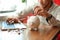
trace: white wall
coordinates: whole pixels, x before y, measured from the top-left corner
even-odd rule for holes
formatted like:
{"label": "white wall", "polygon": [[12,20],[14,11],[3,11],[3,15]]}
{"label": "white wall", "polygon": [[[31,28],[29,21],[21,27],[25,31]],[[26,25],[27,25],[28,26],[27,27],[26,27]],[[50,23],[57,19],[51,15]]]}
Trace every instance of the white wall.
{"label": "white wall", "polygon": [[29,11],[33,10],[34,6],[36,6],[38,4],[38,0],[27,0],[27,3],[22,3],[21,1],[23,0],[0,0],[0,11],[12,10],[16,9],[16,11],[11,13],[2,13],[4,14],[0,13],[0,17],[1,16],[5,15],[3,16],[7,15],[5,16],[11,16],[12,15],[16,16],[17,13],[19,13],[24,10],[28,12]]}

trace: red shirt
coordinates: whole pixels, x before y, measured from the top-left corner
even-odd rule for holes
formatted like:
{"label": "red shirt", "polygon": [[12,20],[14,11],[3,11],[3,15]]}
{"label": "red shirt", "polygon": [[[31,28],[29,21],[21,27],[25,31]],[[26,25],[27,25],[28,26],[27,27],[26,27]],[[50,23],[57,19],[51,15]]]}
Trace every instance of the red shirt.
{"label": "red shirt", "polygon": [[53,0],[53,1],[56,5],[60,6],[60,0]]}
{"label": "red shirt", "polygon": [[58,34],[57,40],[60,40],[60,34]]}

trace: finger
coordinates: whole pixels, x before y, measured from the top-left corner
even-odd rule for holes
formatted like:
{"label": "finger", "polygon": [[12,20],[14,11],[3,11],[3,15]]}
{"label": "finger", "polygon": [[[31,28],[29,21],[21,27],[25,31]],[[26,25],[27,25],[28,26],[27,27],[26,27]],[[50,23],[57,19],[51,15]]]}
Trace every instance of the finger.
{"label": "finger", "polygon": [[39,15],[45,17],[49,16],[48,15],[48,12],[43,11],[39,11],[38,14]]}
{"label": "finger", "polygon": [[38,15],[38,12],[40,12],[44,9],[38,8],[37,7],[34,11],[34,15]]}
{"label": "finger", "polygon": [[34,9],[39,8],[39,6],[37,6],[33,9],[36,10]]}
{"label": "finger", "polygon": [[34,15],[37,14],[37,10],[39,7],[40,6],[36,6],[34,9]]}
{"label": "finger", "polygon": [[38,13],[39,8],[36,8],[34,11],[34,15],[37,15],[37,11]]}

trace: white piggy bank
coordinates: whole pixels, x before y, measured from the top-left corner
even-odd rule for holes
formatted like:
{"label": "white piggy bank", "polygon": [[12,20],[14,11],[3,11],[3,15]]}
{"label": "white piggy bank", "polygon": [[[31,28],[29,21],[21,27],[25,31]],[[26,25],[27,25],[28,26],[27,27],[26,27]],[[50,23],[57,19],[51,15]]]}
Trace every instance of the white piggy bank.
{"label": "white piggy bank", "polygon": [[40,24],[40,22],[39,17],[36,16],[32,16],[28,18],[27,22],[27,26],[30,28],[34,30],[37,30]]}

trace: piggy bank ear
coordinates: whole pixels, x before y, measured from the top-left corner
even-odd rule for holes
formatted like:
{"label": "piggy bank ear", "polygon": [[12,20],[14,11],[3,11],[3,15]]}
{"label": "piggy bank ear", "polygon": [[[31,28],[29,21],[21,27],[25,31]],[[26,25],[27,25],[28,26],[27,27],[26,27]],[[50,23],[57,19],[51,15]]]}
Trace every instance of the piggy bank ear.
{"label": "piggy bank ear", "polygon": [[60,6],[60,0],[53,0],[53,3],[57,5],[58,6]]}

